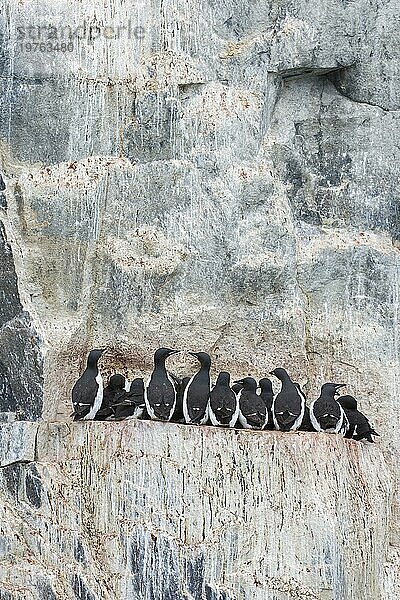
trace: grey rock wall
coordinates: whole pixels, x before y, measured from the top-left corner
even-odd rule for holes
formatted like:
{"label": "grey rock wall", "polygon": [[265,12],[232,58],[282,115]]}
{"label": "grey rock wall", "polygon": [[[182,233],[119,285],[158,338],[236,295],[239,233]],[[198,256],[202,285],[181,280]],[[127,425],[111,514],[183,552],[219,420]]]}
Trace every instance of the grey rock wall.
{"label": "grey rock wall", "polygon": [[0,591],[16,600],[53,598],[78,599],[107,599],[232,600],[237,598],[253,600],[385,598],[385,566],[381,552],[387,546],[391,495],[390,476],[379,448],[323,434],[264,434],[139,421],[120,423],[43,424],[23,423],[24,439],[15,437],[8,466],[0,468],[2,520],[1,530]]}
{"label": "grey rock wall", "polygon": [[[224,367],[235,376],[251,373],[259,377],[279,364],[285,366],[314,398],[323,380],[344,380],[383,436],[378,440],[394,484],[388,531],[380,550],[383,580],[375,598],[398,597],[399,511],[398,463],[400,452],[396,400],[399,394],[399,147],[397,6],[395,0],[296,2],[166,0],[63,3],[41,0],[34,4],[4,0],[0,20],[0,277],[0,411],[6,419],[70,420],[70,389],[91,346],[108,345],[101,367],[106,376],[117,369],[130,377],[149,373],[153,350],[160,344],[212,352],[215,372]],[[142,34],[109,39],[94,30],[95,40],[73,38],[73,51],[28,51],[29,28],[51,24],[55,26],[143,26]],[[178,375],[196,367],[183,354],[170,361]],[[85,585],[77,578],[76,590]]]}
{"label": "grey rock wall", "polygon": [[41,416],[43,405],[43,390],[42,359],[40,345],[40,340],[29,314],[23,310],[19,295],[17,278],[14,265],[11,247],[7,240],[4,225],[0,221],[0,279],[1,283],[0,298],[0,413],[13,413],[18,419],[36,419]]}

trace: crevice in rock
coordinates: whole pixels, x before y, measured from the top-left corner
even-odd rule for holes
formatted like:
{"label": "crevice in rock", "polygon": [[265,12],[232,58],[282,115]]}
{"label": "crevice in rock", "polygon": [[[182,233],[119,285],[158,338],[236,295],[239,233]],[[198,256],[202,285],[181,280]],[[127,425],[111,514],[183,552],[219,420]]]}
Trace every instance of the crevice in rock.
{"label": "crevice in rock", "polygon": [[6,464],[1,464],[0,467],[0,471],[4,470],[12,466],[19,465],[29,465],[34,464],[34,461],[26,460],[19,459],[11,462],[9,462]]}
{"label": "crevice in rock", "polygon": [[358,100],[354,98],[350,95],[344,91],[338,80],[334,77],[328,77],[331,82],[334,86],[337,92],[343,97],[359,105],[369,107],[377,108],[385,112],[390,113],[395,113],[400,111],[400,107],[391,109],[385,107],[377,103],[366,101],[368,100]]}
{"label": "crevice in rock", "polygon": [[33,462],[38,462],[39,458],[38,445],[38,441],[39,427],[37,427],[36,430],[34,439],[33,450]]}
{"label": "crevice in rock", "polygon": [[327,75],[341,71],[351,65],[344,66],[340,65],[336,67],[302,67],[289,69],[285,71],[279,71],[269,70],[267,72],[275,75],[279,75],[283,80],[293,79],[311,76],[315,76],[317,77]]}

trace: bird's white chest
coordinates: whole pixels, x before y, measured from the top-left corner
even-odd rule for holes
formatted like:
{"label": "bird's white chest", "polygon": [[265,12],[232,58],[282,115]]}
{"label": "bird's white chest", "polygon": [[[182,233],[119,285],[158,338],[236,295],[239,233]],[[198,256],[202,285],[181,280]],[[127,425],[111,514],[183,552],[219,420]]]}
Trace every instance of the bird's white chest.
{"label": "bird's white chest", "polygon": [[103,381],[102,377],[100,373],[96,376],[96,382],[98,385],[98,389],[94,402],[90,411],[83,420],[88,420],[93,419],[96,415],[101,406],[103,399]]}

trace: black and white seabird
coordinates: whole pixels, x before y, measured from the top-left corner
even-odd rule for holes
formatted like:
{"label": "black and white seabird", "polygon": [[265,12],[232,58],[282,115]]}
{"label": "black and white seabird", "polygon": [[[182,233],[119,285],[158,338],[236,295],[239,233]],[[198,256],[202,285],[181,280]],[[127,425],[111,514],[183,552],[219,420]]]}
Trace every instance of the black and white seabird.
{"label": "black and white seabird", "polygon": [[185,418],[183,412],[183,398],[184,392],[191,379],[190,377],[184,377],[181,381],[176,378],[177,384],[177,396],[176,407],[173,416],[171,420],[178,423],[185,423]]}
{"label": "black and white seabird", "polygon": [[272,410],[273,418],[275,429],[283,431],[295,431],[299,429],[303,421],[306,403],[304,395],[299,388],[290,378],[285,369],[281,368],[277,368],[270,373],[274,375],[281,381],[282,385],[281,390],[274,399]]}
{"label": "black and white seabird", "polygon": [[[306,404],[305,407],[304,416],[301,424],[299,428],[300,431],[315,432],[315,430],[312,425],[310,417],[310,410],[309,408]],[[299,383],[295,382],[293,382],[294,384],[298,389],[301,394],[305,397],[305,393],[302,390]]]}
{"label": "black and white seabird", "polygon": [[155,420],[170,421],[175,410],[177,394],[176,384],[171,376],[167,371],[165,364],[167,358],[180,351],[166,348],[159,348],[154,355],[154,369],[152,374],[145,389],[145,401],[147,412],[151,419]]}
{"label": "black and white seabird", "polygon": [[190,354],[198,359],[201,365],[199,370],[190,380],[183,394],[183,411],[186,424],[195,424],[202,425],[208,422],[208,405],[211,385],[210,376],[211,358],[207,353],[203,352],[196,353],[190,352]]}
{"label": "black and white seabird", "polygon": [[264,402],[266,406],[268,413],[268,421],[265,429],[270,430],[274,429],[274,425],[272,413],[273,398],[274,396],[273,392],[272,383],[269,378],[264,378],[259,381],[260,395]]}
{"label": "black and white seabird", "polygon": [[93,418],[96,420],[104,420],[114,416],[115,405],[122,401],[126,394],[125,387],[126,380],[124,376],[120,374],[111,375],[108,385],[104,388],[102,404],[95,417]]}
{"label": "black and white seabird", "polygon": [[230,387],[230,374],[227,372],[220,372],[215,385],[210,393],[209,400],[209,415],[211,422],[214,426],[230,427],[234,427],[237,421],[239,414],[239,405],[237,397]]}
{"label": "black and white seabird", "polygon": [[268,411],[264,400],[256,392],[257,388],[257,384],[256,380],[250,377],[246,377],[236,382],[242,384],[242,389],[238,392],[237,396],[239,404],[239,420],[243,428],[261,430],[268,424]]}
{"label": "black and white seabird", "polygon": [[310,410],[310,417],[312,425],[317,432],[336,433],[340,433],[345,434],[347,430],[347,419],[343,409],[340,404],[336,401],[335,396],[340,388],[345,387],[345,384],[326,383],[322,385],[319,398],[311,403]]}
{"label": "black and white seabird", "polygon": [[354,439],[360,441],[364,439],[372,443],[374,442],[372,436],[380,436],[371,426],[368,420],[363,413],[357,410],[357,402],[355,398],[349,395],[338,397],[337,402],[341,405],[344,410],[349,423],[349,427],[345,437]]}
{"label": "black and white seabird", "polygon": [[114,409],[114,419],[119,420],[137,418],[142,418],[145,411],[144,386],[144,382],[142,378],[136,378],[131,382],[129,391],[122,395],[118,403],[115,404]]}
{"label": "black and white seabird", "polygon": [[74,421],[81,420],[88,420],[94,418],[101,406],[103,398],[103,380],[98,368],[98,361],[106,349],[94,349],[89,354],[87,361],[87,366],[84,372],[74,385],[72,392],[72,400],[74,411]]}

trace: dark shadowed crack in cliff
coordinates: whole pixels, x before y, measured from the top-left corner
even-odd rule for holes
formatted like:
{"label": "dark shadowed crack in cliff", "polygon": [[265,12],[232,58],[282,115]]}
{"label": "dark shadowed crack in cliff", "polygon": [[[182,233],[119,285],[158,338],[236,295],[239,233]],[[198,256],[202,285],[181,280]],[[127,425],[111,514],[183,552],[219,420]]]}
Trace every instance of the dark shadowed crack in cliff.
{"label": "dark shadowed crack in cliff", "polygon": [[32,464],[36,461],[32,460],[16,459],[15,461],[9,462],[6,464],[4,464],[0,465],[0,471],[14,465],[27,465]]}
{"label": "dark shadowed crack in cliff", "polygon": [[363,106],[377,108],[385,112],[389,113],[393,113],[400,112],[400,107],[396,108],[388,108],[376,103],[370,101],[362,100],[358,100],[345,93],[340,87],[337,82],[335,82],[334,78],[329,78],[331,82],[334,86],[337,92],[343,97],[358,105]]}
{"label": "dark shadowed crack in cliff", "polygon": [[33,462],[38,462],[38,443],[39,425],[36,429],[33,446]]}

